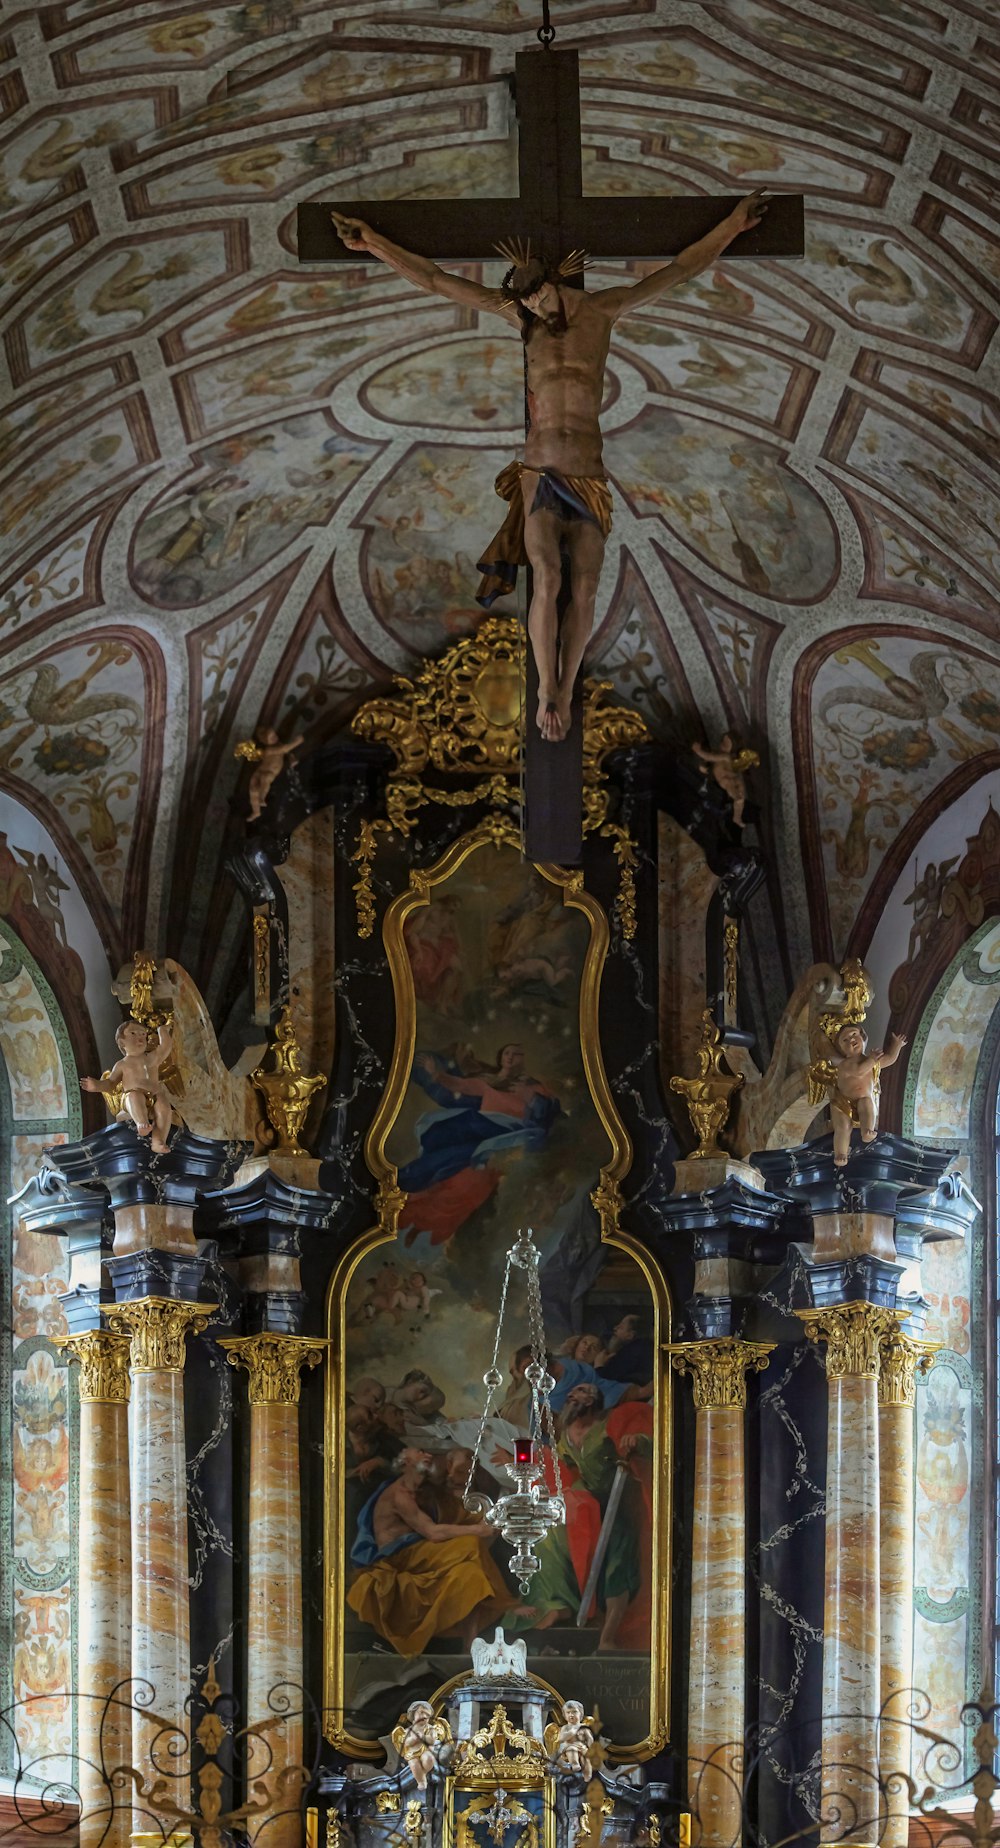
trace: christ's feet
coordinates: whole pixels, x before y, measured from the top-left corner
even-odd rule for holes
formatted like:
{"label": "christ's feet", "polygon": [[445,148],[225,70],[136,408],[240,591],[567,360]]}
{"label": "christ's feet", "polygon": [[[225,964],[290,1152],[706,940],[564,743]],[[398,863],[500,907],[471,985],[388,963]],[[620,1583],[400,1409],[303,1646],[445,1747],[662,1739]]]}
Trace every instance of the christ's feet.
{"label": "christ's feet", "polygon": [[540,690],[537,718],[538,728],[544,741],[557,742],[562,740],[565,734],[563,723],[555,700]]}
{"label": "christ's feet", "polygon": [[566,738],[571,728],[572,719],[571,714],[572,694],[564,700],[540,693],[537,720],[538,728],[543,739],[549,742],[561,742]]}

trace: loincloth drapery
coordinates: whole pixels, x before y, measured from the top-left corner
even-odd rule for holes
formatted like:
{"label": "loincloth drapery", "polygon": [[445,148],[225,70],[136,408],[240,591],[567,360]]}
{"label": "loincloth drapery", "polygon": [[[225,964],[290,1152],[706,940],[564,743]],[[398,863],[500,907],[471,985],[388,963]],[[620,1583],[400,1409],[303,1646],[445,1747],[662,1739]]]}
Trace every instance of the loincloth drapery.
{"label": "loincloth drapery", "polygon": [[[518,567],[528,562],[524,544],[524,507],[520,476],[527,466],[516,460],[507,465],[495,480],[495,492],[510,505],[505,520],[478,563],[478,569],[484,574],[476,598],[481,607],[489,608],[496,599],[515,587]],[[612,498],[605,477],[583,477],[563,475],[550,469],[527,469],[540,477],[530,512],[550,510],[566,521],[581,520],[596,523],[605,539],[610,534],[612,523]]]}

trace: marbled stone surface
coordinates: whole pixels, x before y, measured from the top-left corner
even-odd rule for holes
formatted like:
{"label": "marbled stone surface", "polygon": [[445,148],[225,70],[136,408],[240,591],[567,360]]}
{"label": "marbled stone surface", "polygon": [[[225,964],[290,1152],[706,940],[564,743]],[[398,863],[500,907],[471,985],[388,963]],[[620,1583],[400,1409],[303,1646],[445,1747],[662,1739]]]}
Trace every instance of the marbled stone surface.
{"label": "marbled stone surface", "polygon": [[127,1848],[131,1815],[121,1787],[109,1793],[107,1781],[118,1767],[127,1766],[132,1760],[131,1718],[127,1707],[131,1624],[128,1408],[124,1401],[81,1400],[79,1432],[80,1462],[78,1617],[78,1739],[81,1848]]}
{"label": "marbled stone surface", "polygon": [[874,1842],[880,1800],[877,1775],[877,1717],[879,1705],[879,1482],[877,1388],[875,1378],[849,1375],[828,1379],[829,1402],[823,1676],[822,1841]]}
{"label": "marbled stone surface", "polygon": [[[166,1768],[169,1796],[186,1805],[189,1768],[186,1704],[190,1688],[190,1649],[187,1499],[183,1372],[164,1369],[133,1374],[130,1420],[132,1574],[132,1762],[146,1780]],[[154,1806],[137,1794],[133,1809],[133,1831],[147,1832],[162,1819]]]}
{"label": "marbled stone surface", "polygon": [[688,1789],[691,1807],[701,1825],[694,1838],[698,1848],[729,1848],[740,1838],[743,1758],[745,1654],[745,1551],[744,1408],[734,1406],[701,1408],[696,1415],[695,1498],[692,1539],[690,1661],[688,1707]]}

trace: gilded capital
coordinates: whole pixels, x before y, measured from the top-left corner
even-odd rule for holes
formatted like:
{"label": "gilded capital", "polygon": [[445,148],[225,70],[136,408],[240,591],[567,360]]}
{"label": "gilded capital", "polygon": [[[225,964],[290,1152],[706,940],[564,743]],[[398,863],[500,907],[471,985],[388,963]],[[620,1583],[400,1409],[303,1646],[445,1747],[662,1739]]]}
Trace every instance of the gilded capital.
{"label": "gilded capital", "polygon": [[130,1341],[129,1336],[98,1328],[81,1333],[55,1338],[55,1344],[69,1359],[80,1364],[79,1397],[81,1402],[106,1403],[128,1403],[130,1391],[129,1361]]}
{"label": "gilded capital", "polygon": [[105,1312],[111,1329],[129,1334],[131,1343],[131,1370],[133,1374],[157,1371],[182,1371],[185,1363],[185,1335],[199,1331],[219,1305],[192,1302],[186,1300],[151,1296],[120,1304]]}
{"label": "gilded capital", "polygon": [[926,1373],[930,1368],[942,1344],[908,1337],[897,1323],[895,1329],[887,1329],[880,1342],[879,1405],[914,1407],[916,1400],[916,1371]]}
{"label": "gilded capital", "polygon": [[907,1312],[888,1309],[861,1300],[815,1309],[795,1311],[803,1323],[807,1337],[812,1343],[826,1343],[826,1371],[829,1379],[851,1377],[879,1379],[882,1341],[899,1331],[899,1323]]}
{"label": "gilded capital", "polygon": [[245,1337],[221,1337],[218,1344],[226,1350],[229,1364],[234,1367],[245,1367],[249,1375],[248,1396],[251,1405],[282,1404],[298,1404],[300,1396],[300,1370],[303,1366],[314,1367],[323,1360],[327,1342],[315,1338],[267,1332]]}
{"label": "gilded capital", "polygon": [[667,1345],[665,1351],[670,1355],[673,1366],[680,1374],[691,1374],[696,1410],[747,1406],[746,1376],[748,1371],[765,1371],[775,1344],[746,1341],[738,1337],[721,1337]]}

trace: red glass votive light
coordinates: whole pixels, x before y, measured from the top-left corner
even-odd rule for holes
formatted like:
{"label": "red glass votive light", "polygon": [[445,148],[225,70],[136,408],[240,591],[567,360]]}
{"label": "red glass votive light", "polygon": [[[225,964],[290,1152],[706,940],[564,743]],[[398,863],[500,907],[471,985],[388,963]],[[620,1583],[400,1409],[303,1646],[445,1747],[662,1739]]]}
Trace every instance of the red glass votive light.
{"label": "red glass votive light", "polygon": [[514,1458],[516,1466],[531,1465],[535,1460],[534,1440],[524,1437],[515,1437],[514,1444]]}

